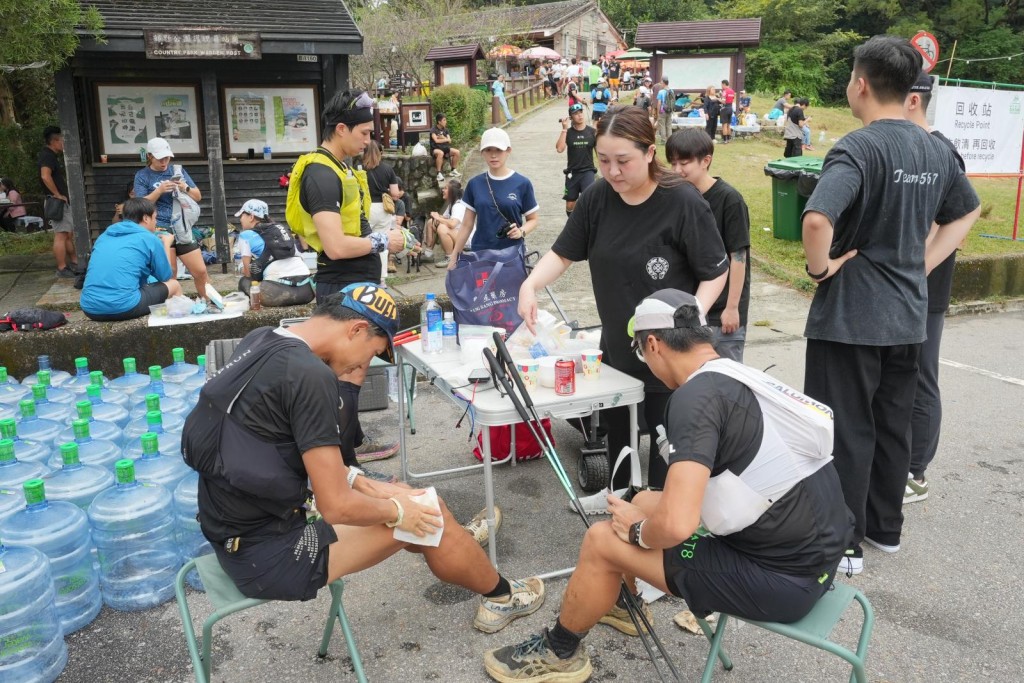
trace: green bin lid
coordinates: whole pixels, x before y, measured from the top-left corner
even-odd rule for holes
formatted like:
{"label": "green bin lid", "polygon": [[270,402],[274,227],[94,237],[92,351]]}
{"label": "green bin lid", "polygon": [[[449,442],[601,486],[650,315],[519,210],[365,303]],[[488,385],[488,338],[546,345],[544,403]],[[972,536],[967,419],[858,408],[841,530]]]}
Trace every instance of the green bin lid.
{"label": "green bin lid", "polygon": [[766,166],[770,168],[817,173],[821,172],[824,159],[821,157],[803,156],[780,159],[768,162]]}

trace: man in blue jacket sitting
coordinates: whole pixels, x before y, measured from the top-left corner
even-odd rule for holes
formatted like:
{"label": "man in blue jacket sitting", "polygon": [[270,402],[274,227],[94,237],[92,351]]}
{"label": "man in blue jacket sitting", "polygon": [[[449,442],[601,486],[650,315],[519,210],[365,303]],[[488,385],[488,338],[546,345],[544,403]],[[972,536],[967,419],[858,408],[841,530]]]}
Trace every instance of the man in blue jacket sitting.
{"label": "man in blue jacket sitting", "polygon": [[125,202],[123,208],[124,220],[109,226],[97,240],[89,264],[80,301],[81,310],[91,319],[98,321],[116,321],[133,319],[147,315],[150,307],[182,293],[181,287],[173,276],[163,245],[155,235],[156,223],[156,207],[151,201],[141,198],[132,198]]}

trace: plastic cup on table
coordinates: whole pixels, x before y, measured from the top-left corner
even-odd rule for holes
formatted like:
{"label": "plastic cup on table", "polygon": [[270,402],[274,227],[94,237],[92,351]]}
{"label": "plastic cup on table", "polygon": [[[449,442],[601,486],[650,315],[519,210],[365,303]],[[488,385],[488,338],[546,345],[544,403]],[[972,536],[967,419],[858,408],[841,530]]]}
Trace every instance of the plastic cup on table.
{"label": "plastic cup on table", "polygon": [[516,368],[520,375],[524,383],[529,390],[537,387],[539,382],[540,364],[537,359],[520,359],[516,361]]}
{"label": "plastic cup on table", "polygon": [[586,349],[581,352],[583,375],[583,380],[597,380],[600,374],[603,352],[598,349]]}

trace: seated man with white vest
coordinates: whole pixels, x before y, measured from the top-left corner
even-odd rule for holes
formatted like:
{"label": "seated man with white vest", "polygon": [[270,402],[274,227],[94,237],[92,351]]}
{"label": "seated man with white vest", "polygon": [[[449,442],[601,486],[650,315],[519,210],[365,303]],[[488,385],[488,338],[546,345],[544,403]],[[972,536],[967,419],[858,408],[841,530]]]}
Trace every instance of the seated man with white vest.
{"label": "seated man with white vest", "polygon": [[663,492],[642,491],[629,503],[611,494],[608,498],[612,521],[596,523],[587,532],[555,625],[521,644],[486,652],[484,666],[496,680],[583,682],[593,671],[581,639],[599,622],[636,634],[625,606],[616,600],[623,577],[632,590],[634,577],[681,598],[698,618],[720,611],[746,619],[789,623],[804,617],[828,589],[853,533],[853,516],[845,504],[832,459],[833,411],[765,374],[717,355],[712,345],[712,333],[695,297],[679,290],[664,289],[642,300],[630,322],[636,353],[672,391],[659,449],[670,465]]}

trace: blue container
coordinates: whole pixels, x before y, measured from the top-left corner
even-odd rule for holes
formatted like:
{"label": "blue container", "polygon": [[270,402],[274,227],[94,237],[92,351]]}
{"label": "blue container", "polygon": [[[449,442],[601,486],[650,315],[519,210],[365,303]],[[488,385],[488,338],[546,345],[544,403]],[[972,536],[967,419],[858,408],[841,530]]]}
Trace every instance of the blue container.
{"label": "blue container", "polygon": [[21,419],[18,424],[18,434],[23,438],[38,442],[48,447],[52,446],[62,429],[62,423],[52,420],[39,417],[36,411],[36,405],[34,401],[29,399],[24,399],[19,404],[21,412]]}
{"label": "blue container", "polygon": [[[142,452],[141,456],[135,460],[136,479],[142,482],[159,484],[166,487],[169,491],[173,491],[179,482],[193,470],[185,464],[180,452],[180,437],[172,458],[162,453],[157,434],[149,432],[140,437]],[[126,457],[132,457],[127,452]]]}
{"label": "blue container", "polygon": [[[199,370],[196,374],[191,375],[181,382],[182,386],[191,394],[198,392],[206,382],[206,355],[200,355],[196,358]],[[195,401],[189,401],[194,405]]]}
{"label": "blue container", "polygon": [[190,377],[199,373],[200,369],[199,365],[185,362],[185,354],[184,349],[180,347],[172,348],[172,364],[162,369],[162,376],[164,381],[173,383],[180,384]]}
{"label": "blue container", "polygon": [[93,405],[93,416],[97,419],[112,422],[122,429],[126,426],[130,419],[129,408],[130,399],[128,395],[100,387],[92,384],[86,391],[86,397]]}
{"label": "blue container", "polygon": [[145,610],[173,599],[175,576],[181,564],[175,538],[172,494],[163,486],[136,482],[133,461],[125,459],[116,464],[117,485],[97,495],[87,511],[93,531],[93,540],[97,547],[100,565],[100,586],[104,602],[111,608],[123,611]]}
{"label": "blue container", "polygon": [[[89,425],[90,435],[94,438],[112,441],[116,444],[121,443],[123,436],[123,430],[112,422],[96,419],[92,411],[92,402],[85,400],[75,404],[78,419],[86,420]],[[75,440],[73,426],[70,426],[61,431],[55,443],[61,444]]]}
{"label": "blue container", "polygon": [[42,479],[32,479],[24,484],[25,508],[8,519],[0,527],[0,537],[13,546],[32,546],[49,557],[56,593],[55,604],[63,633],[67,635],[91,623],[99,613],[102,605],[97,575],[92,563],[90,530],[86,513],[78,507],[68,502],[47,500]]}
{"label": "blue container", "polygon": [[[100,439],[94,439],[91,435],[89,423],[81,419],[75,419],[72,424],[74,435],[74,443],[78,445],[79,458],[83,463],[108,468],[112,471],[115,464],[122,456],[120,447],[112,441]],[[63,461],[59,447],[52,455],[48,463],[52,469],[60,469],[63,465]]]}
{"label": "blue container", "polygon": [[158,410],[165,415],[175,414],[183,418],[189,414],[193,407],[186,399],[187,394],[179,397],[160,396],[154,393],[145,394],[144,401],[134,404],[130,411],[130,419],[134,420],[144,416],[152,410]]}
{"label": "blue container", "polygon": [[[69,404],[73,403],[76,399],[75,393],[65,388],[52,385],[51,382],[49,371],[41,371],[38,373],[38,382],[30,387],[33,394],[33,398],[38,401],[43,396],[52,403]],[[46,388],[45,394],[37,393],[36,387],[45,386]]]}
{"label": "blue container", "polygon": [[[72,378],[62,385],[62,387],[77,394],[81,394],[85,392],[87,387],[93,383],[93,378],[88,366],[88,359],[85,357],[79,357],[74,360],[76,370],[75,374]],[[102,372],[100,376],[102,379]]]}
{"label": "blue container", "polygon": [[101,492],[115,485],[115,477],[110,469],[94,465],[81,464],[77,443],[64,443],[60,450],[63,463],[62,468],[45,476],[47,497],[51,500],[67,501],[86,511],[94,498]]}
{"label": "blue container", "polygon": [[36,413],[40,418],[52,420],[59,423],[64,423],[75,416],[75,412],[71,402],[62,402],[60,403],[49,400],[49,395],[50,387],[40,383],[32,386],[33,399]]}
{"label": "blue container", "polygon": [[0,524],[9,517],[24,508],[25,503],[23,495],[19,489],[11,488],[0,488]]}
{"label": "blue container", "polygon": [[[48,355],[41,355],[37,357],[38,371],[50,371],[50,382],[52,386],[60,386],[71,379],[71,375],[64,371],[51,368],[50,359]],[[38,376],[38,372],[24,378],[21,384],[30,386],[39,382]]]}
{"label": "blue container", "polygon": [[132,397],[134,401],[139,402],[144,401],[146,396],[151,393],[155,393],[162,398],[168,397],[183,398],[189,393],[179,385],[164,382],[161,367],[155,365],[149,367],[149,373],[150,381],[148,385],[141,387],[133,392]]}
{"label": "blue container", "polygon": [[0,542],[0,564],[5,570],[0,574],[0,673],[3,681],[18,682],[51,683],[60,675],[67,663],[68,654],[55,605],[55,589],[48,558],[42,552],[31,547],[6,547]]}
{"label": "blue container", "polygon": [[0,404],[8,406],[16,406],[21,399],[31,397],[31,389],[27,386],[19,383],[8,375],[6,367],[0,366]]}
{"label": "blue container", "polygon": [[14,420],[9,418],[0,420],[0,438],[14,440],[15,456],[21,461],[41,462],[45,464],[50,454],[50,445],[42,442],[19,438],[17,426]]}
{"label": "blue container", "polygon": [[138,373],[135,358],[123,358],[124,375],[120,377],[110,380],[108,387],[112,390],[128,394],[132,393],[141,387],[149,384],[149,378],[145,375]]}
{"label": "blue container", "polygon": [[115,403],[127,409],[130,404],[130,396],[126,393],[113,390],[106,387],[109,383],[106,379],[101,371],[92,371],[90,374],[91,383],[76,392],[76,401],[88,398],[89,387],[96,386],[99,391],[99,396],[106,402],[111,403]]}
{"label": "blue container", "polygon": [[[184,562],[214,552],[213,548],[202,532],[197,518],[198,510],[198,488],[199,476],[197,472],[191,470],[178,484],[173,493],[177,535],[180,554]],[[205,591],[204,587],[197,571],[193,569],[186,577],[186,581],[196,590]]]}
{"label": "blue container", "polygon": [[39,478],[49,473],[50,469],[45,464],[37,462],[21,462],[14,456],[14,442],[9,439],[1,439],[0,444],[0,487],[21,489],[22,484],[30,479]]}
{"label": "blue container", "polygon": [[164,432],[176,433],[180,439],[184,423],[184,417],[174,414],[164,414],[157,408],[146,413],[143,417],[134,419],[124,428],[124,444],[137,443],[142,434],[149,432],[159,433]]}
{"label": "blue container", "polygon": [[8,404],[0,404],[0,419],[16,418],[18,414],[14,407]]}
{"label": "blue container", "polygon": [[[153,434],[157,439],[157,448],[161,454],[182,460],[181,447],[182,432],[171,432],[161,429],[158,423],[151,422],[150,426],[154,429],[125,444],[124,449],[124,457],[136,460],[142,457],[144,453],[144,446],[142,440],[147,434]],[[156,416],[151,413],[146,417],[154,421]]]}

